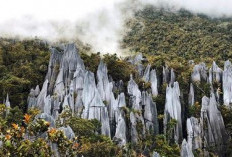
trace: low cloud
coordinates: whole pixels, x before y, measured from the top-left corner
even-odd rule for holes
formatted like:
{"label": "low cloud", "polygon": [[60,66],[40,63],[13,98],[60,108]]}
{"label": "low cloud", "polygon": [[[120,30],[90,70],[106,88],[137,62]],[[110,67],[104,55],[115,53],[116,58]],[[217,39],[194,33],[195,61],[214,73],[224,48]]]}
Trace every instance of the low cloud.
{"label": "low cloud", "polygon": [[0,36],[7,37],[19,37],[34,38],[35,36],[50,41],[55,41],[60,39],[75,40],[77,37],[85,43],[89,43],[95,51],[114,53],[120,51],[119,46],[119,41],[123,38],[124,29],[123,25],[125,19],[132,15],[134,11],[141,9],[148,4],[157,7],[167,8],[177,10],[183,8],[194,13],[202,13],[212,17],[232,17],[232,1],[224,0],[147,0],[48,0],[8,0],[1,2],[0,11]]}

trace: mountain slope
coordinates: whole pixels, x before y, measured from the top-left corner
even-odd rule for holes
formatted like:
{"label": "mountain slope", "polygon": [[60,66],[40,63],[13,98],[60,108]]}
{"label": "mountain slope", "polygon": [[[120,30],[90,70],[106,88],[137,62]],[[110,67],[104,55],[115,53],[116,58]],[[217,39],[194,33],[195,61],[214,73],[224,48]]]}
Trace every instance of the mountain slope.
{"label": "mountain slope", "polygon": [[232,39],[232,19],[212,19],[206,16],[202,15],[194,15],[188,12],[183,10],[176,12],[170,12],[166,10],[162,9],[157,9],[152,7],[148,7],[136,13],[134,18],[130,20],[126,24],[129,30],[124,38],[122,42],[122,48],[128,48],[133,51],[138,52],[149,54],[158,55],[168,55],[170,59],[177,56],[182,57],[187,60],[204,61],[207,63],[212,62],[212,59],[222,61],[232,57],[232,47],[231,43]]}

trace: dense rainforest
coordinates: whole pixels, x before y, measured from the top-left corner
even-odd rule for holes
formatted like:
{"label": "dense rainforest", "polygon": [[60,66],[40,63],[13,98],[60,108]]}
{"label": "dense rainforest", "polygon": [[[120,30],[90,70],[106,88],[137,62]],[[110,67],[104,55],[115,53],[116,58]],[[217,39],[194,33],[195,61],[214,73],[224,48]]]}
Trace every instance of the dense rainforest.
{"label": "dense rainforest", "polygon": [[[50,43],[37,39],[20,40],[0,38],[0,100],[2,104],[0,108],[0,156],[49,156],[53,154],[61,156],[149,156],[157,157],[162,156],[170,157],[180,156],[191,156],[191,154],[185,155],[184,142],[176,140],[174,135],[177,129],[178,119],[172,118],[165,124],[166,110],[168,80],[169,80],[172,88],[176,85],[170,79],[164,80],[164,67],[174,73],[180,92],[181,120],[183,139],[188,139],[187,119],[191,117],[201,119],[202,98],[206,96],[212,98],[212,90],[219,95],[217,99],[218,107],[224,121],[227,136],[223,154],[217,145],[198,148],[193,150],[193,156],[232,156],[232,148],[231,135],[232,131],[232,114],[229,107],[223,104],[223,86],[222,81],[210,81],[191,82],[191,77],[196,65],[204,61],[206,68],[211,68],[214,60],[222,70],[226,60],[231,60],[232,54],[232,19],[226,18],[211,18],[200,14],[196,15],[184,10],[175,12],[148,6],[144,9],[135,13],[134,18],[128,19],[125,24],[127,31],[121,43],[121,48],[129,52],[131,56],[122,58],[114,54],[107,54],[93,53],[89,47],[77,42],[78,53],[80,57],[76,56],[77,51],[70,45],[65,48],[64,44]],[[67,74],[64,70],[67,65],[70,72],[72,67],[71,63],[75,61],[64,54],[71,52],[72,57],[78,60],[77,64],[80,69],[78,76],[82,74],[80,71],[91,71],[99,84],[91,86],[100,89],[100,75],[105,72],[104,62],[107,68],[107,83],[103,82],[103,86],[109,82],[114,81],[113,96],[118,98],[120,104],[121,93],[125,93],[125,104],[121,104],[119,120],[110,120],[111,139],[107,133],[101,134],[105,128],[105,123],[96,118],[83,118],[79,113],[79,106],[77,105],[78,113],[73,114],[72,108],[65,110],[66,100],[69,107],[71,103],[71,80],[76,77]],[[134,107],[131,95],[135,94],[129,90],[131,86],[143,92],[151,92],[153,85],[151,81],[147,81],[145,74],[151,69],[155,69],[157,78],[157,92],[152,97],[141,95],[156,105],[156,124],[158,133],[145,132],[143,127],[148,124],[146,115],[149,109],[145,107],[139,108]],[[46,100],[52,102],[54,110],[57,96],[63,108],[51,114],[59,113],[55,120],[56,128],[50,119],[42,117],[45,110]],[[27,103],[36,97],[37,102],[40,96],[35,94],[37,84],[41,94],[48,78],[47,92],[52,98],[45,98],[45,104],[32,107]],[[65,90],[70,94],[62,95],[58,89],[63,88],[56,81],[63,77]],[[190,106],[189,95],[191,87],[194,88],[194,102]],[[125,139],[118,131],[117,125],[125,132],[127,144],[117,139]],[[110,111],[111,109],[106,95],[102,102]],[[78,104],[78,92],[74,92],[73,96],[75,104]],[[91,85],[92,73],[88,73],[84,76],[88,78]],[[141,62],[137,62],[135,57],[130,57],[136,55],[138,60],[141,52],[142,57]],[[56,66],[64,71],[61,77]],[[138,64],[145,68],[140,72]],[[144,124],[137,119],[145,118]],[[123,124],[127,125],[126,129],[122,129]],[[6,105],[10,101],[10,109]],[[132,125],[135,120],[136,126]],[[119,123],[120,119],[123,123]]]}

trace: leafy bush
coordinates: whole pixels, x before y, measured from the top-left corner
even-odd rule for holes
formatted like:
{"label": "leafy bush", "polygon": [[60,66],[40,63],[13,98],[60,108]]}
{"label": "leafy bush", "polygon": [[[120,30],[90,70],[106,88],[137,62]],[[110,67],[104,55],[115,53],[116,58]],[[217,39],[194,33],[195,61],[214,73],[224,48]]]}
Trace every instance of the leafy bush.
{"label": "leafy bush", "polygon": [[17,105],[16,104],[20,106],[20,108],[25,109],[26,107],[26,102],[28,94],[29,94],[30,88],[34,87],[38,84],[41,86],[47,71],[47,67],[50,54],[48,46],[39,41],[35,40],[25,40],[21,41],[17,40],[3,39],[1,37],[0,44],[0,94],[0,100],[3,101],[8,93],[10,97],[11,104],[13,107]]}

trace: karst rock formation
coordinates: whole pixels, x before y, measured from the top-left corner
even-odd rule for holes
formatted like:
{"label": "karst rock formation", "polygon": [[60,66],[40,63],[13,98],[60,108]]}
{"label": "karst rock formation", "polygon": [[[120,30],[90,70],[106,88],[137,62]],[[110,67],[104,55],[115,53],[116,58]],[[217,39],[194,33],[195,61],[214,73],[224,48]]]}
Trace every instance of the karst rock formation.
{"label": "karst rock formation", "polygon": [[[66,44],[60,52],[54,48],[51,49],[51,55],[46,77],[42,87],[36,86],[35,89],[31,89],[28,99],[28,108],[37,107],[43,112],[36,117],[42,118],[48,121],[55,127],[55,122],[58,117],[64,110],[69,109],[73,115],[86,119],[97,119],[101,124],[101,129],[100,133],[109,137],[121,147],[125,146],[128,142],[137,143],[138,139],[148,134],[158,135],[161,132],[168,132],[169,122],[174,119],[176,122],[171,137],[175,143],[181,146],[181,157],[193,157],[193,151],[197,149],[203,149],[213,146],[217,151],[219,156],[223,156],[223,149],[226,144],[228,138],[224,123],[219,107],[219,101],[223,101],[224,105],[230,106],[232,102],[232,65],[230,61],[225,61],[224,70],[220,69],[214,61],[209,69],[204,62],[194,65],[189,84],[189,95],[187,98],[189,107],[193,106],[196,102],[198,84],[202,82],[206,82],[210,84],[210,95],[202,97],[201,106],[201,110],[198,117],[190,117],[186,118],[183,116],[182,91],[176,79],[177,77],[174,70],[165,65],[160,75],[158,75],[156,69],[149,63],[145,68],[141,61],[146,60],[141,53],[133,57],[129,57],[128,61],[137,71],[140,78],[146,83],[150,83],[150,89],[141,89],[135,80],[132,73],[128,82],[116,82],[109,77],[106,64],[101,60],[96,73],[87,70],[75,44]],[[159,86],[166,84],[166,92],[163,123],[163,130],[160,130],[157,109],[157,105],[155,99],[159,94]],[[75,138],[74,132],[70,126],[58,128],[63,130],[68,138]],[[219,93],[218,89],[214,89],[213,84],[216,82],[222,85],[222,91],[223,95]],[[8,107],[10,106],[8,95],[5,102]],[[154,152],[152,157],[160,157],[158,153]],[[203,152],[206,157],[208,152]],[[58,147],[54,145],[54,151]],[[187,132],[184,138],[184,132]],[[130,112],[126,111],[127,107]],[[127,85],[124,89],[124,84]]]}

